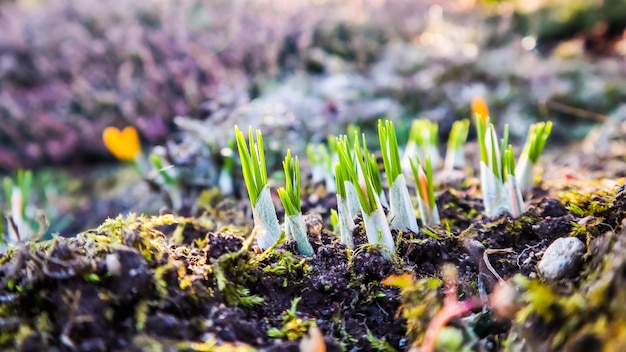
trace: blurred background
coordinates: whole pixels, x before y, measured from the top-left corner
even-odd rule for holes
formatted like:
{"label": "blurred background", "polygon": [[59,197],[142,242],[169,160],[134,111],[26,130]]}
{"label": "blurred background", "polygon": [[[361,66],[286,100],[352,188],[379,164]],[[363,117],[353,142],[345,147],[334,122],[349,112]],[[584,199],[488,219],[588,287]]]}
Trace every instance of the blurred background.
{"label": "blurred background", "polygon": [[[328,0],[213,0],[115,0],[0,0],[0,177],[13,177],[19,169],[34,170],[32,203],[47,211],[51,226],[48,231],[71,235],[123,212],[160,212],[165,205],[155,186],[111,155],[102,142],[102,132],[106,126],[133,126],[139,131],[145,154],[163,155],[173,167],[186,168],[187,186],[211,189],[232,154],[233,126],[261,128],[265,136],[269,172],[278,171],[287,148],[304,158],[306,143],[323,143],[329,134],[343,134],[351,123],[366,131],[373,131],[378,118],[386,117],[396,122],[400,141],[406,141],[412,118],[427,118],[438,123],[443,142],[455,120],[470,117],[470,101],[476,96],[484,96],[497,126],[510,125],[512,140],[521,144],[530,123],[551,119],[555,125],[548,147],[562,154],[577,145],[594,163],[610,154],[623,156],[622,124],[626,119],[626,2],[615,0],[532,1]],[[8,209],[7,195],[0,199],[0,210]],[[563,163],[578,167],[584,163],[562,159]]]}

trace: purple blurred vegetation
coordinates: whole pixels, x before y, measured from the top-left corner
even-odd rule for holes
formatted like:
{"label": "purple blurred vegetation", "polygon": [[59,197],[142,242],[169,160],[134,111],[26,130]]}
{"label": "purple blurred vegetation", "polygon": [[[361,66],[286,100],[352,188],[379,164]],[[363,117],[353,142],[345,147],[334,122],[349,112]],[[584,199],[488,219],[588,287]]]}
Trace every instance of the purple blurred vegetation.
{"label": "purple blurred vegetation", "polygon": [[[532,121],[550,118],[555,122],[554,139],[583,137],[593,123],[570,112],[574,106],[619,120],[626,90],[621,80],[626,69],[620,56],[606,56],[600,66],[582,50],[586,42],[577,37],[559,43],[541,42],[540,16],[518,11],[508,2],[481,7],[470,2],[446,0],[176,0],[109,1],[87,0],[41,0],[39,5],[28,8],[11,3],[0,3],[0,170],[113,160],[99,138],[105,126],[136,126],[147,144],[162,144],[182,129],[218,151],[232,139],[233,124],[273,130],[271,149],[283,152],[286,146],[296,151],[303,142],[323,140],[328,134],[344,130],[347,123],[357,123],[366,128],[381,116],[399,120],[398,129],[406,132],[414,116],[426,117],[440,123],[440,133],[446,134],[454,120],[469,116],[469,104],[474,95],[486,96],[498,124],[510,123],[512,138],[523,136]],[[568,26],[568,21],[551,21],[559,28]]]}
{"label": "purple blurred vegetation", "polygon": [[226,86],[250,89],[251,83],[278,74],[279,55],[287,42],[297,52],[299,34],[309,28],[314,18],[295,11],[275,11],[260,2],[222,1],[145,1],[51,0],[34,9],[24,9],[8,3],[0,6],[0,170],[80,161],[87,162],[110,158],[101,141],[100,134],[105,126],[135,125],[147,141],[153,143],[162,142],[173,128],[172,120],[177,115],[198,117],[206,113],[201,104]]}

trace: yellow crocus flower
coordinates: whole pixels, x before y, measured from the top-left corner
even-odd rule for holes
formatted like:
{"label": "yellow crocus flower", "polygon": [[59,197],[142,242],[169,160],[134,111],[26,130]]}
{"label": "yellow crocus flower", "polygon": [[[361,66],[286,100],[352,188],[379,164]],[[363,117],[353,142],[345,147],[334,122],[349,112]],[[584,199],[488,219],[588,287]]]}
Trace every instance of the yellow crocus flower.
{"label": "yellow crocus flower", "polygon": [[128,126],[121,130],[115,127],[110,126],[104,129],[102,136],[105,145],[114,156],[120,160],[125,161],[133,161],[141,154],[141,147],[138,132],[134,127]]}

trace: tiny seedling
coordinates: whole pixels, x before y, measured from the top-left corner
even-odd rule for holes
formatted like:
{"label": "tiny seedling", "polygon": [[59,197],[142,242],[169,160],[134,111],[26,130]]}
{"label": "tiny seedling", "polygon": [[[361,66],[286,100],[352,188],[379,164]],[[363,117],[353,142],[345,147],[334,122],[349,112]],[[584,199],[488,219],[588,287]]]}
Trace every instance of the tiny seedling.
{"label": "tiny seedling", "polygon": [[369,168],[369,171],[372,176],[372,183],[381,203],[385,207],[389,207],[389,204],[383,188],[382,179],[379,168],[379,165],[376,156],[373,154],[363,156],[366,157],[366,162],[365,166]]}
{"label": "tiny seedling", "polygon": [[512,146],[509,144],[509,148],[504,151],[503,159],[506,176],[505,185],[510,198],[511,206],[510,205],[511,215],[515,218],[519,217],[525,210],[525,208],[520,186],[515,171],[515,161]]}
{"label": "tiny seedling", "polygon": [[[157,152],[152,152],[149,157],[149,161],[152,166],[153,171],[151,171],[150,182],[163,191],[168,206],[172,209],[181,209],[183,205],[183,197],[180,191],[178,180],[178,174],[174,166],[166,162],[163,155]],[[160,149],[162,148],[155,148],[155,151]],[[154,170],[156,170],[156,174],[155,174]]]}
{"label": "tiny seedling", "polygon": [[38,240],[44,235],[49,225],[47,217],[42,211],[35,208],[30,203],[30,198],[33,187],[33,175],[31,170],[18,170],[15,180],[7,176],[3,180],[4,194],[8,209],[4,214],[7,222],[6,230],[0,232],[1,237],[0,241],[4,244],[16,245],[23,242],[31,240]]}
{"label": "tiny seedling", "polygon": [[518,176],[519,183],[522,190],[527,190],[531,189],[534,183],[534,179],[533,175],[534,169],[538,162],[552,129],[552,121],[532,124],[529,128],[524,148],[518,162],[516,173]]}
{"label": "tiny seedling", "polygon": [[485,212],[489,216],[496,216],[504,212],[510,212],[510,197],[504,184],[507,175],[504,173],[502,155],[500,152],[501,148],[508,145],[508,126],[505,126],[504,136],[499,146],[497,142],[497,137],[494,126],[489,122],[489,118],[479,113],[475,113],[476,126],[481,158],[480,166],[481,182]]}
{"label": "tiny seedling", "polygon": [[[350,168],[352,168],[352,172],[361,172],[358,168],[358,163],[356,160],[355,152],[352,147],[354,145],[346,135],[336,138],[337,154],[337,161],[341,166],[345,173],[344,178],[345,198],[350,218],[354,218],[361,210],[357,189],[358,183],[353,183],[351,176]],[[338,147],[341,143],[344,147],[348,162],[346,163],[341,162]]]}
{"label": "tiny seedling", "polygon": [[338,226],[341,238],[341,242],[349,248],[354,248],[352,230],[354,229],[355,225],[353,218],[348,205],[347,192],[347,184],[352,185],[349,174],[348,165],[340,163],[337,163],[335,167],[335,175],[337,191],[336,196],[337,200],[337,204]]}
{"label": "tiny seedling", "polygon": [[392,122],[379,120],[378,126],[379,140],[389,189],[391,228],[402,231],[409,230],[415,233],[420,232],[417,223],[406,183],[406,178],[403,176],[398,145],[397,143],[395,129]]}
{"label": "tiny seedling", "polygon": [[295,239],[299,252],[306,256],[312,256],[314,253],[313,249],[307,238],[306,228],[301,209],[301,205],[300,170],[298,157],[292,158],[289,149],[287,155],[283,163],[286,183],[285,187],[278,190],[278,194],[285,210],[285,229],[287,237],[291,236]]}
{"label": "tiny seedling", "polygon": [[410,160],[417,155],[423,161],[427,155],[430,157],[433,167],[438,168],[441,162],[441,157],[439,151],[438,123],[425,119],[418,119],[413,121],[409,133],[409,139],[406,146],[402,161],[402,169],[410,173]]}
{"label": "tiny seedling", "polygon": [[444,165],[445,170],[463,169],[465,166],[465,159],[463,153],[463,147],[467,139],[469,130],[470,121],[467,119],[462,119],[464,120],[455,121],[452,126],[447,145],[446,155]]}
{"label": "tiny seedling", "polygon": [[241,160],[244,179],[253,210],[254,226],[253,231],[256,233],[258,245],[264,250],[270,248],[279,239],[281,231],[279,225],[274,205],[272,201],[270,190],[268,184],[262,134],[260,130],[257,130],[255,144],[252,127],[249,128],[249,146],[242,133],[236,125],[235,130],[238,150]]}
{"label": "tiny seedling", "polygon": [[432,167],[429,158],[427,157],[423,166],[417,157],[414,163],[411,159],[411,165],[418,192],[418,199],[420,215],[425,226],[430,226],[440,225],[440,217],[434,194],[434,188],[432,171]]}
{"label": "tiny seedling", "polygon": [[319,144],[315,145],[311,144],[307,144],[306,151],[311,169],[311,179],[312,183],[316,184],[320,182],[324,182],[327,192],[336,192],[333,176],[333,159],[334,153],[332,143],[334,143],[334,137],[329,135],[329,148],[324,144]]}

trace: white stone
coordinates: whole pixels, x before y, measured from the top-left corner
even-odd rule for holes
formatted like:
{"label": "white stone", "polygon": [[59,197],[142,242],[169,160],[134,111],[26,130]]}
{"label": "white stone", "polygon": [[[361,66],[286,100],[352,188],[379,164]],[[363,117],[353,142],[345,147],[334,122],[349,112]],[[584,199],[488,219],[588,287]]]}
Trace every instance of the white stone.
{"label": "white stone", "polygon": [[574,237],[567,237],[555,240],[546,250],[541,260],[538,265],[538,270],[540,275],[547,280],[558,280],[566,277],[570,277],[578,271],[583,255],[585,252],[585,243]]}

